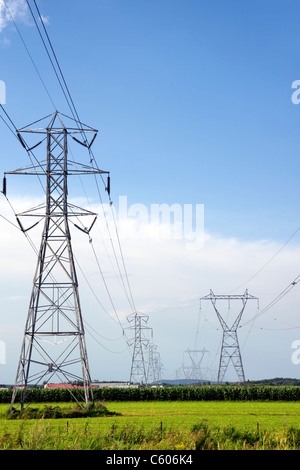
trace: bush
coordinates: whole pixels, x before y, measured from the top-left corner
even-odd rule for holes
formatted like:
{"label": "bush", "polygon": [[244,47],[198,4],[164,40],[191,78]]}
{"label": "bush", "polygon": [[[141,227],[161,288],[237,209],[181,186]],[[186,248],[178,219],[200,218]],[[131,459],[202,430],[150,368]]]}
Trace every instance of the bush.
{"label": "bush", "polygon": [[82,407],[78,404],[71,406],[67,407],[51,406],[47,405],[42,408],[34,408],[28,407],[23,410],[15,410],[11,415],[8,411],[8,419],[50,419],[69,418],[94,417],[105,416],[118,415],[114,412],[109,412],[107,408],[101,403],[96,402],[94,405],[90,406],[88,410]]}

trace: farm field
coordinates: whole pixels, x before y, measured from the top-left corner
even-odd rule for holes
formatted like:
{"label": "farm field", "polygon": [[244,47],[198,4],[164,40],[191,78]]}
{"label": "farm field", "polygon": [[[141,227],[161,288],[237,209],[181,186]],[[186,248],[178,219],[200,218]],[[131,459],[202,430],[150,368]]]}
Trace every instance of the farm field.
{"label": "farm field", "polygon": [[[141,402],[113,402],[104,403],[109,411],[118,413],[118,415],[93,418],[8,420],[6,415],[8,404],[0,404],[0,449],[61,450],[84,450],[88,449],[119,450],[155,449],[168,450],[191,450],[204,449],[221,450],[258,449],[271,450],[275,449],[286,450],[300,449],[300,402],[261,402],[187,401],[161,402],[157,401]],[[71,406],[70,403],[49,403],[48,406]]]}

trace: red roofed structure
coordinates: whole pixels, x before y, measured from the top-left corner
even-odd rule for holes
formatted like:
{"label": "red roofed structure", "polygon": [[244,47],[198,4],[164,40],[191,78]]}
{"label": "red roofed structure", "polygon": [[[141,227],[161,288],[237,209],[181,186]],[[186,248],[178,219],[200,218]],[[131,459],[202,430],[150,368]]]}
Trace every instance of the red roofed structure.
{"label": "red roofed structure", "polygon": [[[58,384],[47,384],[43,387],[46,389],[82,389],[85,387],[83,386],[73,385],[69,383],[60,383]],[[92,388],[99,388],[96,386],[92,386]]]}

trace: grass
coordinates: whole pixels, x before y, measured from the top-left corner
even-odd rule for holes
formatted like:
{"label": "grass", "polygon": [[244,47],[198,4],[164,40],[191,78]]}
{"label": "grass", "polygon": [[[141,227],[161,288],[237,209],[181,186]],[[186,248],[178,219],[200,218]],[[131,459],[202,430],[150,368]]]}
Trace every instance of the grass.
{"label": "grass", "polygon": [[[241,450],[245,449],[274,450],[300,450],[300,403],[296,402],[111,402],[102,405],[108,412],[114,414],[98,417],[77,417],[71,418],[69,414],[63,418],[50,419],[45,415],[38,419],[9,420],[7,416],[7,405],[0,405],[0,449],[57,450],[139,450]],[[70,408],[70,404],[35,405],[40,411],[53,408],[63,410]]]}

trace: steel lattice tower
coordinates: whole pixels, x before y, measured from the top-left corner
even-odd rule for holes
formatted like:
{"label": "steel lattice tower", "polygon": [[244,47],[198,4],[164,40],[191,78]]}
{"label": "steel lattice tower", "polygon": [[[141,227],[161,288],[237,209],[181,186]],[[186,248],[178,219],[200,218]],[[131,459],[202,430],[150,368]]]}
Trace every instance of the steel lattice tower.
{"label": "steel lattice tower", "polygon": [[161,379],[162,364],[161,361],[160,354],[157,350],[157,345],[152,344],[154,343],[149,343],[148,348],[148,359],[147,378],[147,382],[148,384],[160,381]]}
{"label": "steel lattice tower", "polygon": [[185,377],[185,379],[190,380],[202,380],[206,379],[204,370],[201,364],[203,360],[206,353],[210,352],[204,348],[202,350],[194,349],[187,349],[184,353],[189,357],[191,366],[186,366],[184,363],[182,367]]}
{"label": "steel lattice tower", "polygon": [[128,322],[129,322],[130,326],[125,329],[131,330],[134,332],[134,336],[128,340],[128,345],[133,346],[133,350],[131,367],[130,374],[129,383],[148,384],[145,361],[144,349],[149,345],[149,341],[144,335],[142,331],[152,329],[146,326],[149,318],[149,316],[136,312],[126,317]]}
{"label": "steel lattice tower", "polygon": [[[237,334],[237,328],[238,328],[248,300],[258,300],[258,298],[253,296],[248,293],[247,289],[243,295],[215,295],[211,289],[210,294],[200,299],[201,300],[210,300],[213,306],[223,330],[222,344],[220,358],[218,375],[217,379],[218,383],[222,382],[229,364],[231,361],[238,376],[239,381],[243,382],[245,381],[245,377]],[[217,300],[227,300],[230,307],[230,302],[234,300],[242,300],[242,307],[231,327],[229,327],[221,315],[216,306]]]}
{"label": "steel lattice tower", "polygon": [[[68,136],[88,147],[92,144],[97,131],[76,122],[77,127],[65,127],[60,114],[56,111],[47,127],[36,129],[22,128],[17,135],[25,147],[21,132],[46,134],[47,158],[41,162],[4,174],[46,176],[46,203],[17,215],[17,219],[21,228],[25,233],[20,217],[32,216],[44,219],[44,225],[26,323],[11,405],[11,413],[16,409],[16,391],[21,388],[21,399],[18,407],[24,408],[28,387],[52,382],[68,383],[83,382],[83,393],[80,400],[84,401],[87,408],[93,400],[83,321],[78,290],[78,283],[73,255],[69,225],[69,217],[91,216],[94,224],[96,214],[68,203],[68,176],[73,175],[107,173],[92,167],[68,160]],[[87,137],[91,137],[89,145]],[[79,140],[82,135],[83,141]]]}

